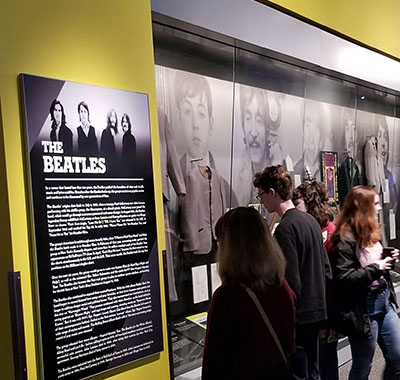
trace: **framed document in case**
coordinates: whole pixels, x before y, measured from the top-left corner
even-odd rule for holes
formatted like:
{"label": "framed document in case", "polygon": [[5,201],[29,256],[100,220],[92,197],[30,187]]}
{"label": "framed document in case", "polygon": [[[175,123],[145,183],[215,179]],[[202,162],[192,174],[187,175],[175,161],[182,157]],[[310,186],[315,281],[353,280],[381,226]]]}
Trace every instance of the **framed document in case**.
{"label": "framed document in case", "polygon": [[329,201],[334,202],[338,202],[338,163],[337,152],[327,151],[322,151],[321,154],[322,181],[324,182],[327,188]]}

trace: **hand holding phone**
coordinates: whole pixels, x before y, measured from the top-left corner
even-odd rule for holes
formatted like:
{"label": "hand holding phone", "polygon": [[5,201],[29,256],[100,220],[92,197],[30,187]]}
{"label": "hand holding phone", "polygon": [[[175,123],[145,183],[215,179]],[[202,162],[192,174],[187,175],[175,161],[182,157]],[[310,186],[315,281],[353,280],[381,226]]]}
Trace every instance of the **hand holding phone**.
{"label": "hand holding phone", "polygon": [[392,257],[395,261],[395,262],[399,262],[399,259],[400,253],[399,249],[394,249],[396,250],[393,250],[391,255]]}
{"label": "hand holding phone", "polygon": [[399,251],[394,247],[384,247],[383,250],[382,255],[382,259],[383,259],[387,257],[392,257],[392,256],[394,252],[395,251]]}

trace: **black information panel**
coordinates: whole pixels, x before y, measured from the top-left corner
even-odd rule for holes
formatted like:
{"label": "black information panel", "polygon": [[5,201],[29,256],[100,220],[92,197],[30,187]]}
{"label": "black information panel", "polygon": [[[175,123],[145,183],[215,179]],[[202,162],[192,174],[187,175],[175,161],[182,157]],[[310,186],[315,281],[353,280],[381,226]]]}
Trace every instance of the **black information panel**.
{"label": "black information panel", "polygon": [[48,380],[63,379],[81,379],[159,352],[163,350],[159,280],[159,272],[148,100],[147,95],[143,94],[33,76],[22,74],[26,130],[28,137],[36,246],[36,252],[44,378]]}

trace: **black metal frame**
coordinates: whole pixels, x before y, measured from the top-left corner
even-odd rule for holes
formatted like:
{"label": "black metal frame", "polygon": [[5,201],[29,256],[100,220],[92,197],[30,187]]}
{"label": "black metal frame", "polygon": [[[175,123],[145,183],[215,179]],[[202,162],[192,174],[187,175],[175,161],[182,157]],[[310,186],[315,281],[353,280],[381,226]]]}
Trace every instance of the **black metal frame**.
{"label": "black metal frame", "polygon": [[14,368],[15,380],[27,380],[26,350],[25,345],[25,339],[24,326],[23,311],[21,289],[21,277],[20,272],[8,272],[9,297],[10,303],[11,324],[12,330],[13,353],[14,361]]}

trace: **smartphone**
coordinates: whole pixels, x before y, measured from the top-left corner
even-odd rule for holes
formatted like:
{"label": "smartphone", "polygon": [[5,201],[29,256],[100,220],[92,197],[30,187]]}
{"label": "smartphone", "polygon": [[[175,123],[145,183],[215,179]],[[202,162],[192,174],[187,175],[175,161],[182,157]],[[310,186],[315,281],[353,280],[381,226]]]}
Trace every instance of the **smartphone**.
{"label": "smartphone", "polygon": [[385,247],[383,248],[382,259],[383,259],[387,257],[391,257],[392,256],[392,252],[397,249],[394,247]]}

